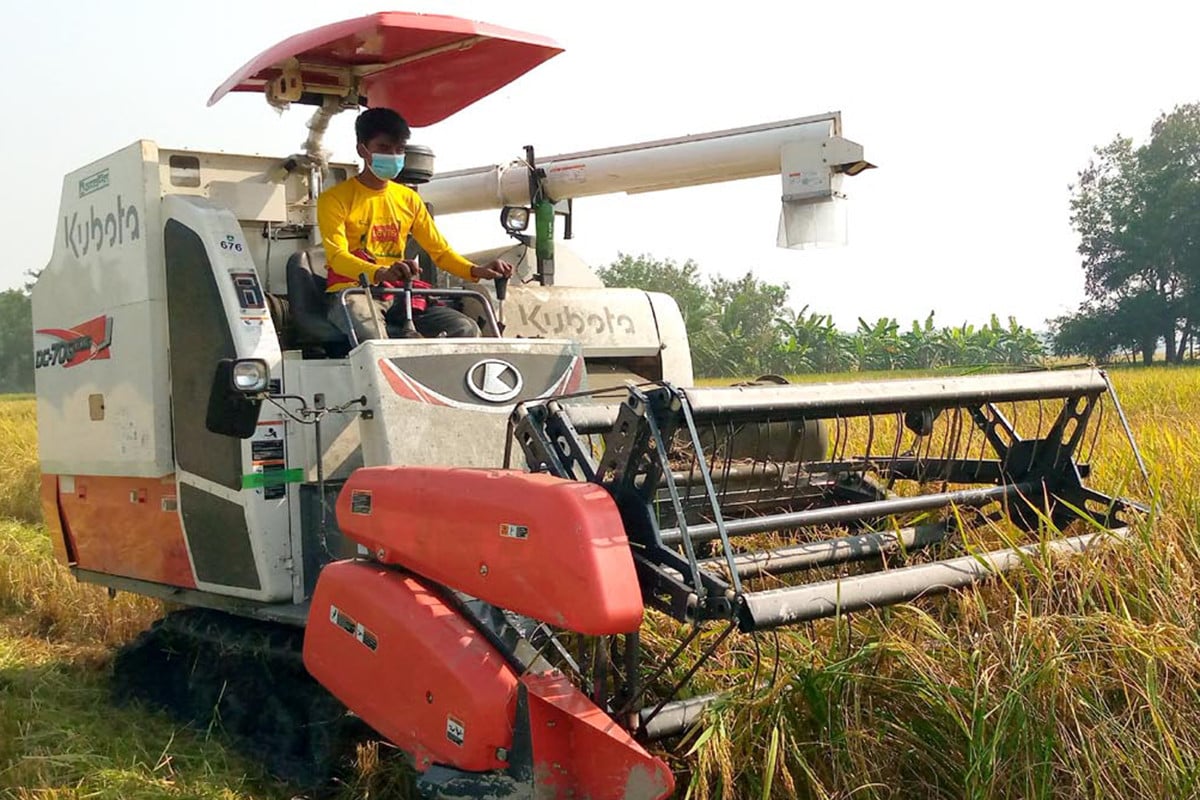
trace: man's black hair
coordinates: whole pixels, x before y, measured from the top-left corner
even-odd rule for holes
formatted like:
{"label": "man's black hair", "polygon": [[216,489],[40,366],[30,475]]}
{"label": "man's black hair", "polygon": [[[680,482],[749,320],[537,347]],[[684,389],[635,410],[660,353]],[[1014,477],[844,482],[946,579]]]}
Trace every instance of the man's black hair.
{"label": "man's black hair", "polygon": [[407,141],[410,136],[410,127],[400,114],[390,108],[378,107],[366,110],[358,116],[355,122],[355,129],[358,143],[365,144],[380,135],[386,135],[401,141]]}

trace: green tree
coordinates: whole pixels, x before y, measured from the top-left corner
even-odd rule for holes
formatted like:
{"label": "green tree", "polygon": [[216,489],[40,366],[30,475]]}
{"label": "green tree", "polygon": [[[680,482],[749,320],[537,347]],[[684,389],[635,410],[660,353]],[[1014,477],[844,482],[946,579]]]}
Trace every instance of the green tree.
{"label": "green tree", "polygon": [[697,372],[707,374],[706,370],[720,360],[711,294],[697,264],[690,259],[681,264],[670,259],[660,260],[645,254],[637,256],[619,253],[616,261],[596,271],[605,286],[633,288],[668,294],[676,301],[683,318]]}
{"label": "green tree", "polygon": [[784,315],[788,289],[787,285],[773,285],[755,278],[750,271],[735,281],[715,276],[709,286],[713,303],[717,311],[717,336],[721,356],[711,371],[702,374],[729,376],[749,376],[772,372],[778,364],[778,357],[782,344],[782,336],[776,321]]}
{"label": "green tree", "polygon": [[34,391],[33,370],[33,344],[31,300],[27,290],[10,289],[0,293],[0,393],[21,393]]}
{"label": "green tree", "polygon": [[[1148,143],[1135,148],[1132,139],[1120,136],[1097,150],[1072,191],[1071,223],[1079,234],[1089,305],[1081,314],[1108,316],[1115,326],[1116,315],[1140,315],[1143,329],[1150,329],[1163,341],[1168,361],[1182,361],[1185,341],[1200,321],[1200,104],[1189,104],[1162,115],[1153,125]],[[1140,347],[1145,362],[1152,360],[1154,348]]]}

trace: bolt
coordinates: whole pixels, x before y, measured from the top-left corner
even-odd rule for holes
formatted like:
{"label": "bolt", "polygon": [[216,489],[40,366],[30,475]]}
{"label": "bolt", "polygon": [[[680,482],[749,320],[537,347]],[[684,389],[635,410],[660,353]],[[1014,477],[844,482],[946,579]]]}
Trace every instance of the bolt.
{"label": "bolt", "polygon": [[427,691],[426,696],[427,703],[432,704],[434,701],[434,697],[432,693]]}
{"label": "bolt", "polygon": [[507,761],[509,756],[507,749],[503,747],[499,747],[496,751],[496,759],[500,761]]}
{"label": "bolt", "polygon": [[479,571],[481,576],[486,576],[489,570],[486,564],[482,564]]}
{"label": "bolt", "polygon": [[376,557],[381,560],[385,558],[385,549],[381,547],[376,552]]}

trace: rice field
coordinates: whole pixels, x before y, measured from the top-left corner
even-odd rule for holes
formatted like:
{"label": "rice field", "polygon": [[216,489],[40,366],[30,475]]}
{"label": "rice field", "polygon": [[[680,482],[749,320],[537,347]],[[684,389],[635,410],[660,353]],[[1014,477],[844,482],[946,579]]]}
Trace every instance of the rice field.
{"label": "rice field", "polygon": [[[740,685],[735,700],[715,710],[695,732],[663,753],[679,775],[679,796],[697,798],[1200,798],[1200,454],[1200,367],[1115,370],[1112,376],[1148,464],[1151,488],[1143,487],[1118,426],[1106,423],[1096,448],[1096,488],[1157,503],[1160,510],[1137,525],[1132,536],[1071,559],[1035,559],[1032,569],[971,591],[760,636],[735,638],[697,683],[696,690]],[[158,603],[77,584],[52,558],[40,517],[33,400],[20,398],[0,402],[0,798],[292,798],[296,793],[225,747],[218,725],[207,731],[185,730],[159,714],[110,704],[106,676],[113,650],[163,613]],[[330,789],[335,797],[399,797],[404,779],[369,747],[345,785]],[[660,621],[648,637],[667,647],[681,631],[674,622]]]}

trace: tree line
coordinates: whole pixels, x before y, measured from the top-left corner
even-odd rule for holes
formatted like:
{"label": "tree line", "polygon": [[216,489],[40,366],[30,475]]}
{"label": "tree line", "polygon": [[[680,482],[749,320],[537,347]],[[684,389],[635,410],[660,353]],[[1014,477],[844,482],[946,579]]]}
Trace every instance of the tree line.
{"label": "tree line", "polygon": [[633,287],[670,294],[680,307],[688,334],[696,375],[712,377],[918,369],[989,364],[1017,366],[1039,362],[1046,350],[1040,336],[1010,317],[1003,324],[994,314],[987,325],[936,326],[933,313],[903,329],[895,318],[859,319],[853,331],[840,331],[830,315],[813,312],[806,306],[797,312],[787,306],[788,286],[764,282],[749,272],[737,280],[704,276],[694,260],[682,263],[620,253],[617,260],[598,271],[607,286]]}
{"label": "tree line", "polygon": [[1071,189],[1071,223],[1080,237],[1078,251],[1082,258],[1087,298],[1076,312],[1051,320],[1056,354],[1082,355],[1103,363],[1123,352],[1150,364],[1159,349],[1170,364],[1194,357],[1200,325],[1200,104],[1192,103],[1160,115],[1152,124],[1149,139],[1136,147],[1132,138],[1119,136],[1097,149]]}

